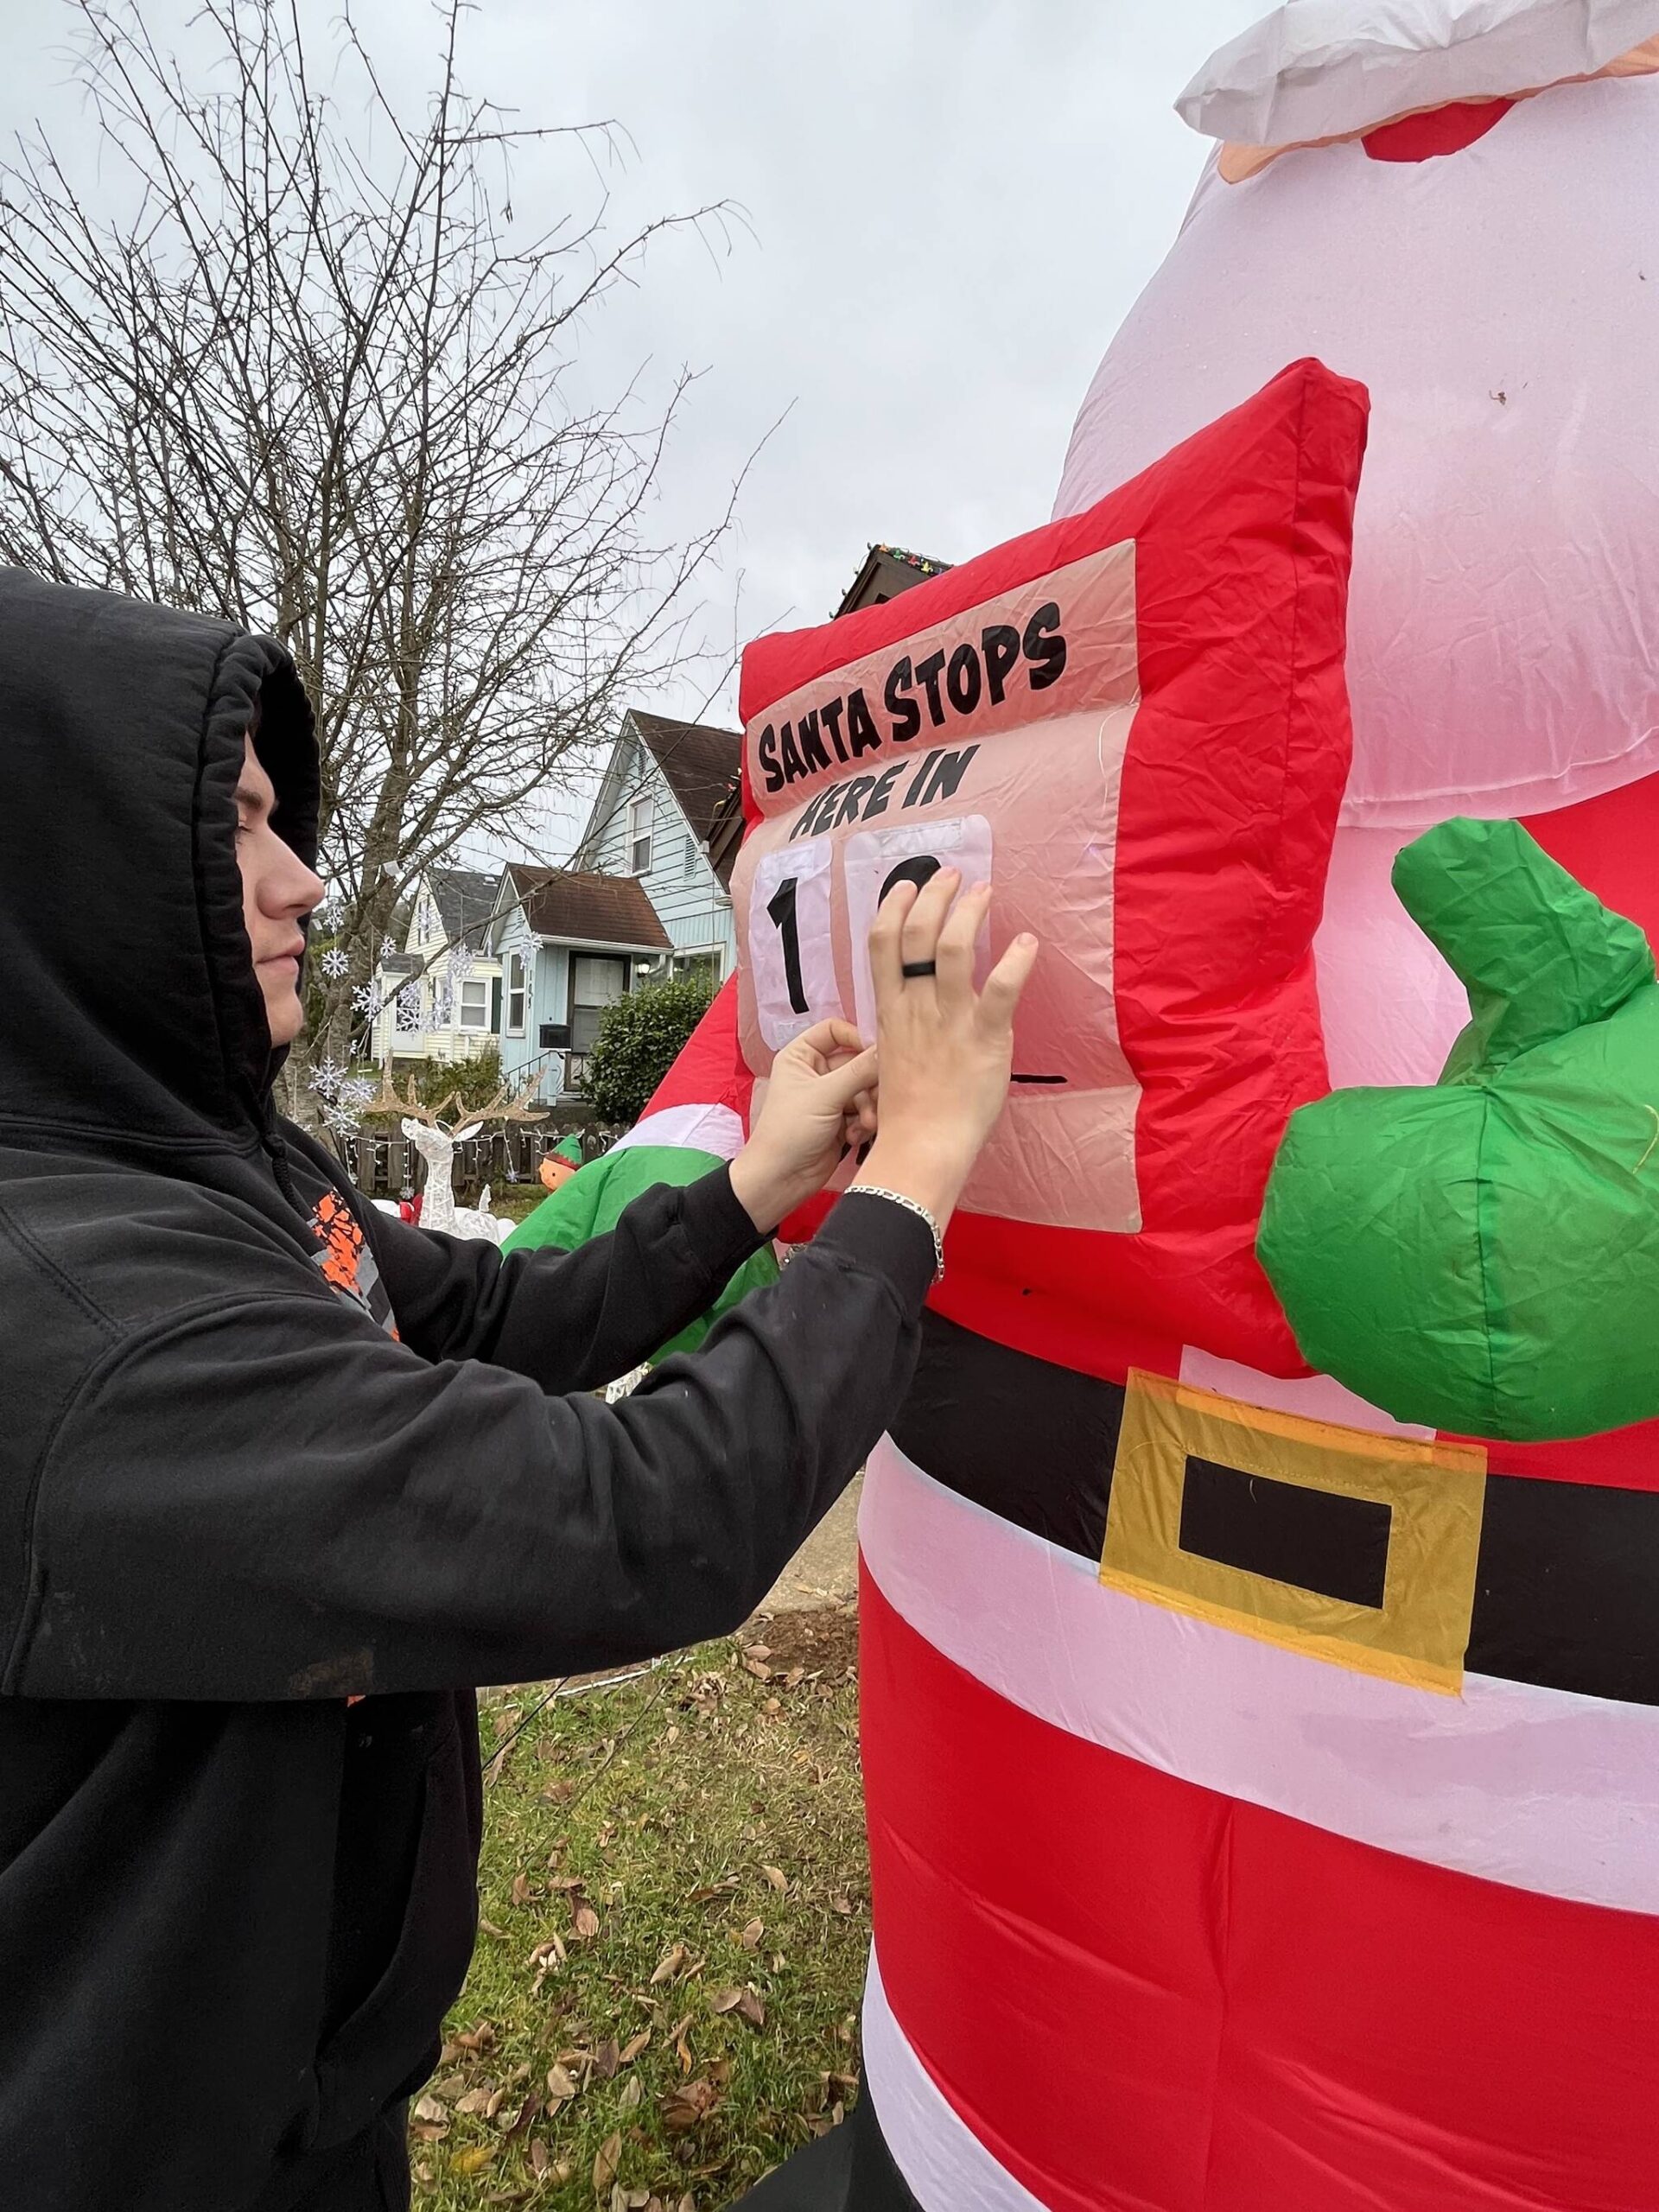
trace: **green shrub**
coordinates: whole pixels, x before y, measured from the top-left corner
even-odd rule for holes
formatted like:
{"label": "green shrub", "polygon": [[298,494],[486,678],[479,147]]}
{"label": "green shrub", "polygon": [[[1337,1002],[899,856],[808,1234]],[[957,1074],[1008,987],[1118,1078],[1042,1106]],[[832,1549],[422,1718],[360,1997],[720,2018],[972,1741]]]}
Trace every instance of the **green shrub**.
{"label": "green shrub", "polygon": [[615,1001],[603,1013],[579,1088],[603,1122],[627,1126],[635,1122],[707,1010],[713,996],[712,984],[702,977],[687,977],[643,987]]}

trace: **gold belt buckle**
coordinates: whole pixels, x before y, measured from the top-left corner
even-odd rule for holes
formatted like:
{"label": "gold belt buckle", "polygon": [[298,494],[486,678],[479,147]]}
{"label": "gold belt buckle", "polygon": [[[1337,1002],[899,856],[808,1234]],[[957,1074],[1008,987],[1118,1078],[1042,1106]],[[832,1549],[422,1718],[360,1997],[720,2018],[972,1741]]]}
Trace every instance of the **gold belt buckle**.
{"label": "gold belt buckle", "polygon": [[1135,1370],[1128,1376],[1099,1577],[1107,1586],[1331,1663],[1446,1694],[1460,1693],[1475,1588],[1487,1471],[1484,1447],[1349,1429],[1236,1401],[1164,1376]]}

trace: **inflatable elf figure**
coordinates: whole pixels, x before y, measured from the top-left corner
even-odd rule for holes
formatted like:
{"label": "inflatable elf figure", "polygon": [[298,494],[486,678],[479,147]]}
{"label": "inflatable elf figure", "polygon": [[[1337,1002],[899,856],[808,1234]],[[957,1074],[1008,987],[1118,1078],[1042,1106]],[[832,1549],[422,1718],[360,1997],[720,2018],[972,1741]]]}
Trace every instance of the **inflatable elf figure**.
{"label": "inflatable elf figure", "polygon": [[584,1164],[580,1136],[573,1134],[549,1149],[539,1164],[538,1175],[543,1186],[550,1193],[556,1193]]}
{"label": "inflatable elf figure", "polygon": [[[699,1030],[640,1121],[602,1156],[584,1165],[580,1138],[572,1135],[552,1150],[543,1163],[543,1182],[555,1176],[549,1195],[503,1243],[503,1252],[550,1244],[569,1250],[612,1229],[627,1204],[656,1185],[685,1185],[734,1156],[742,1140],[742,1125],[734,1101],[702,1102],[689,1110],[674,1103],[689,1074],[696,1082]],[[772,1251],[765,1249],[744,1263],[710,1312],[659,1349],[652,1362],[699,1345],[712,1323],[754,1287],[776,1280],[779,1268]],[[747,1106],[748,1085],[741,1085],[741,1101]]]}

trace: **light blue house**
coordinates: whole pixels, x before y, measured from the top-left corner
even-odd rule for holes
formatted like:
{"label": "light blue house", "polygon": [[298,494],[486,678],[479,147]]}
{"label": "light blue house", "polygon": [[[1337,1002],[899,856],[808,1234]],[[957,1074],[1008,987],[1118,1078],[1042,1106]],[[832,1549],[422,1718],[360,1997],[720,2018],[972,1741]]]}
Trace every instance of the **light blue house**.
{"label": "light blue house", "polygon": [[550,1103],[572,1092],[605,1007],[626,993],[640,973],[653,972],[671,956],[671,941],[639,878],[510,863],[500,876],[487,943],[500,968],[499,1041],[503,1076],[519,1089],[534,1079],[537,1096]]}
{"label": "light blue house", "polygon": [[730,899],[709,858],[709,839],[722,804],[739,778],[741,741],[738,733],[632,709],[625,714],[572,867],[579,869],[635,879],[667,931],[671,948],[665,955],[633,970],[635,982],[702,972],[718,983],[730,974],[736,960]]}

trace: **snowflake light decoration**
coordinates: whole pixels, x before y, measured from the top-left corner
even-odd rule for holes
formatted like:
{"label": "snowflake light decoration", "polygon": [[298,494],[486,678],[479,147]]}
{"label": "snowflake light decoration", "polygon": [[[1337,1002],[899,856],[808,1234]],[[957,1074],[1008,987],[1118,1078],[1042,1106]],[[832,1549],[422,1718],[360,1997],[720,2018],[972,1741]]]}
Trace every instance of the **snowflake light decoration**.
{"label": "snowflake light decoration", "polygon": [[422,1027],[421,991],[418,984],[411,982],[404,986],[396,995],[396,1022],[398,1031],[407,1033],[417,1031]]}
{"label": "snowflake light decoration", "polygon": [[321,954],[319,963],[321,973],[331,980],[340,980],[349,972],[350,963],[347,954],[340,947],[333,946]]}
{"label": "snowflake light decoration", "polygon": [[397,949],[391,937],[388,934],[383,937],[379,945],[378,957],[383,963],[394,957]]}
{"label": "snowflake light decoration", "polygon": [[357,988],[353,993],[352,1002],[354,1013],[372,1022],[383,1009],[385,1001],[380,986],[377,983],[366,983]]}
{"label": "snowflake light decoration", "polygon": [[357,1135],[362,1113],[378,1096],[378,1086],[363,1075],[351,1073],[329,1057],[321,1064],[313,1075],[312,1088],[321,1103],[322,1121],[330,1133],[343,1139]]}

